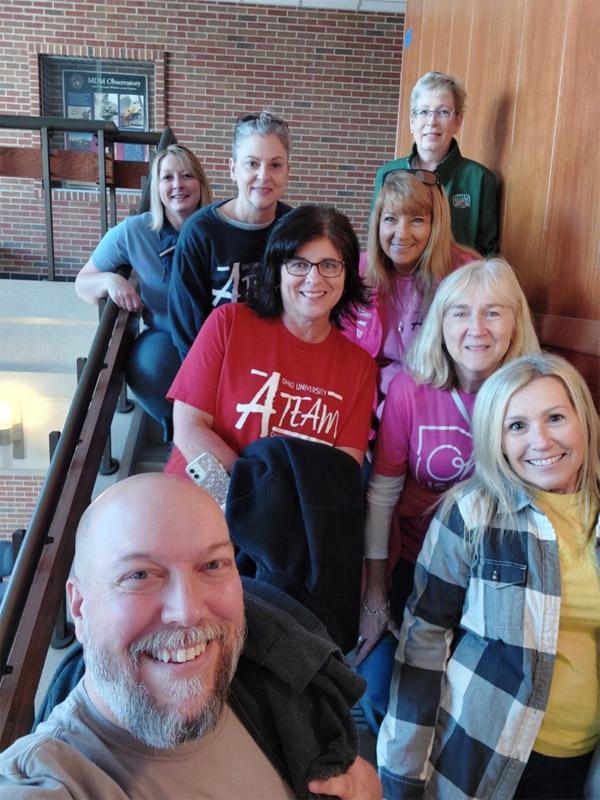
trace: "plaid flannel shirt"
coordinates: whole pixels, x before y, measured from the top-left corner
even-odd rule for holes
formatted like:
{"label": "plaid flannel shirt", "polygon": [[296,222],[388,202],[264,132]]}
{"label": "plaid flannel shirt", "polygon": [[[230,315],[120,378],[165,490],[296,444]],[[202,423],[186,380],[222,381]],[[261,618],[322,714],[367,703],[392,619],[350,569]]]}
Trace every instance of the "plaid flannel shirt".
{"label": "plaid flannel shirt", "polygon": [[[519,530],[505,532],[490,526],[483,533],[476,552],[468,549],[464,535],[478,524],[472,493],[465,493],[458,499],[444,523],[436,515],[427,534],[415,571],[415,588],[407,606],[399,642],[387,716],[382,725],[378,741],[378,761],[386,798],[484,799],[512,797],[532,749],[546,708],[557,646],[560,610],[560,581],[558,545],[552,525],[524,492],[515,499]],[[596,524],[596,556],[599,556],[600,520]]]}

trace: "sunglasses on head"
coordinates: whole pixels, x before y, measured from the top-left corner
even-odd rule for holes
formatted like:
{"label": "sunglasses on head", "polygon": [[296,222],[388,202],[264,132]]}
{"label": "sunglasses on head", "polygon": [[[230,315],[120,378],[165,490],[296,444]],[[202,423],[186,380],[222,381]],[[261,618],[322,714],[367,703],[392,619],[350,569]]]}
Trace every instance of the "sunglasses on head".
{"label": "sunglasses on head", "polygon": [[287,123],[279,117],[268,112],[259,112],[257,113],[251,113],[245,114],[237,118],[236,125],[242,123],[255,122],[262,118],[268,118],[274,123],[287,127],[288,127]]}
{"label": "sunglasses on head", "polygon": [[414,176],[418,180],[425,185],[432,186],[436,185],[441,187],[441,184],[437,173],[432,171],[423,169],[401,168],[388,173],[385,177],[384,183],[387,183],[395,176],[402,173],[408,173]]}

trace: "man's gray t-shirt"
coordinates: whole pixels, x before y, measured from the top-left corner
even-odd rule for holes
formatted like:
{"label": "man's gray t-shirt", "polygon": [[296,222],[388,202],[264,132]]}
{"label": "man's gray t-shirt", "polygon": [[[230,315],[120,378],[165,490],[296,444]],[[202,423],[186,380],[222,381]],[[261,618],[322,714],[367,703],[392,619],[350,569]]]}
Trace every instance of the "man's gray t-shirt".
{"label": "man's gray t-shirt", "polygon": [[17,741],[0,756],[0,798],[14,800],[40,798],[51,800],[65,798],[115,800],[181,800],[207,798],[218,800],[244,799],[288,800],[294,796],[290,788],[274,769],[254,740],[228,706],[214,731],[201,739],[164,751],[146,746],[103,717],[91,702],[81,681],[64,702],[56,707],[47,721],[38,726],[36,732]]}

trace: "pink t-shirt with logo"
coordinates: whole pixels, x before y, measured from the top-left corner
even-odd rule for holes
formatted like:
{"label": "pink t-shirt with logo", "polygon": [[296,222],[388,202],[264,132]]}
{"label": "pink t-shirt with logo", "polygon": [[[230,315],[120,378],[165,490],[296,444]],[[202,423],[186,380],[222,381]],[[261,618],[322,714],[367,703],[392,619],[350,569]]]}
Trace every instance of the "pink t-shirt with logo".
{"label": "pink t-shirt with logo", "polygon": [[[439,494],[469,476],[473,471],[471,426],[455,402],[450,391],[433,388],[429,385],[417,384],[409,374],[402,370],[395,377],[389,387],[374,455],[373,471],[386,477],[407,475],[401,498],[394,511],[389,549],[390,566],[394,565],[399,555],[412,562],[416,560],[433,513],[432,505],[439,499]],[[460,396],[469,417],[472,413],[476,395],[460,391]]]}

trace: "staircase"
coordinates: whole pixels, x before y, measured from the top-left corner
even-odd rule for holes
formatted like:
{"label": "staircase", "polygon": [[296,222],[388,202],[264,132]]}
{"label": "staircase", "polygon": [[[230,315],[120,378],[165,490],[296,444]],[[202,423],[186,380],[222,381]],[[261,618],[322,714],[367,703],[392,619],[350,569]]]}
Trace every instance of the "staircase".
{"label": "staircase", "polygon": [[132,449],[131,465],[129,474],[137,474],[151,472],[160,472],[166,463],[172,447],[164,443],[162,436],[162,429],[160,425],[143,411],[136,402],[130,433]]}

